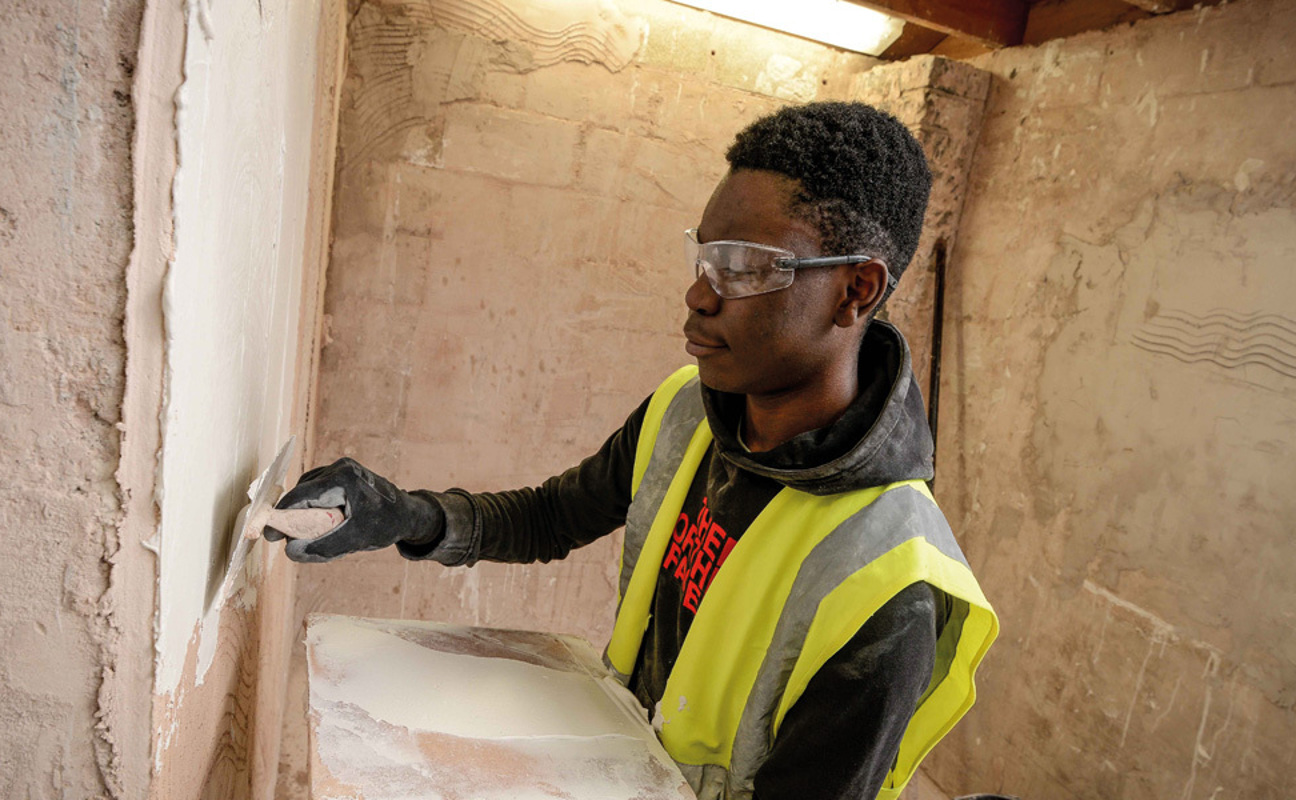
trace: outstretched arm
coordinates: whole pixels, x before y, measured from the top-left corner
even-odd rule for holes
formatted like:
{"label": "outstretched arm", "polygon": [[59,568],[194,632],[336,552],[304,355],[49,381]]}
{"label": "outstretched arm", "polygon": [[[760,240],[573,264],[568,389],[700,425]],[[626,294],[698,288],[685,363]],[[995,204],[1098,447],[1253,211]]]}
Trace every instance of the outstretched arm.
{"label": "outstretched arm", "polygon": [[572,550],[604,536],[624,524],[629,501],[634,455],[647,405],[646,399],[595,453],[576,466],[536,487],[493,493],[471,493],[455,490],[432,496],[444,510],[446,521],[444,537],[436,541],[422,544],[399,543],[398,548],[406,558],[435,560],[449,565],[470,564],[480,559],[515,563],[546,562],[564,557]]}
{"label": "outstretched arm", "polygon": [[[292,560],[310,562],[328,561],[348,553],[394,546],[407,558],[435,560],[448,565],[472,564],[481,559],[514,562],[550,561],[611,532],[623,524],[629,503],[634,454],[647,405],[646,399],[619,430],[612,434],[597,453],[538,487],[495,493],[475,494],[456,489],[441,493],[419,490],[405,492],[348,457],[304,474],[296,487],[279,500],[279,509],[338,508],[346,514],[343,522],[322,537],[289,541],[286,551]],[[265,536],[271,540],[283,539],[282,533],[266,527]]]}

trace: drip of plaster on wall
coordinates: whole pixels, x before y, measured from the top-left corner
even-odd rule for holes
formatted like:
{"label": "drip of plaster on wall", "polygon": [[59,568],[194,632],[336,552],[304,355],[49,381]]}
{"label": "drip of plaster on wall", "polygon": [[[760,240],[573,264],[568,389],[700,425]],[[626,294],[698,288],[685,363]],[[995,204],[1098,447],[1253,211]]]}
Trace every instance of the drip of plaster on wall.
{"label": "drip of plaster on wall", "polygon": [[315,74],[318,3],[261,2],[211,9],[193,0],[186,7],[184,81],[177,96],[176,133],[179,157],[173,183],[174,252],[164,286],[165,364],[161,466],[157,486],[161,516],[156,692],[171,695],[179,684],[194,636],[199,637],[198,684],[214,657],[220,603],[204,618],[204,608],[228,556],[230,526],[242,504],[244,488],[289,434],[298,331]]}

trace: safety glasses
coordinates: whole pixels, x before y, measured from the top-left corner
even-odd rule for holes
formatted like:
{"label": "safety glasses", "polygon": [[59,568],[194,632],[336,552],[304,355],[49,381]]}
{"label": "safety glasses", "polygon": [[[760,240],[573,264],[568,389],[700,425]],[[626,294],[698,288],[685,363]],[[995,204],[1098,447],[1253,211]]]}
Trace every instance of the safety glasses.
{"label": "safety glasses", "polygon": [[[799,258],[791,251],[767,245],[742,241],[722,240],[700,244],[697,239],[697,228],[685,231],[686,258],[693,264],[695,279],[705,273],[709,284],[720,297],[728,299],[747,297],[784,289],[792,284],[796,269],[826,267],[864,263],[874,259],[870,256],[858,255]],[[894,291],[896,280],[888,272],[888,287]]]}

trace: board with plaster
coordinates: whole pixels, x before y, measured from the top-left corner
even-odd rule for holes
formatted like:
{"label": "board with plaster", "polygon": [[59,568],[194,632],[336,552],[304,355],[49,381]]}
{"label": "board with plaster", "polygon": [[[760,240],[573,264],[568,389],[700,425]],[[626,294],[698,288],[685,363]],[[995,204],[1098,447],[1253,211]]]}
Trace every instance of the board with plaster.
{"label": "board with plaster", "polygon": [[331,615],[310,615],[306,638],[309,669],[312,799],[361,798],[368,800],[529,800],[536,797],[575,800],[690,800],[694,797],[679,770],[660,745],[636,699],[608,673],[590,644],[576,637],[402,620],[377,620]]}

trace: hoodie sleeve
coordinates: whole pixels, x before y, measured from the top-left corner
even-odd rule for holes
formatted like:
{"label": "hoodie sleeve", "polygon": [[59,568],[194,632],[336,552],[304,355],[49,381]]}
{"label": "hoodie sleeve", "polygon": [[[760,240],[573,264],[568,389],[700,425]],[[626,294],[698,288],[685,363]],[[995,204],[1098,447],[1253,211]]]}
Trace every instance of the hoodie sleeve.
{"label": "hoodie sleeve", "polygon": [[934,589],[924,582],[904,588],[870,618],[855,636],[814,675],[802,696],[790,708],[777,735],[770,755],[755,775],[755,800],[828,800],[876,797],[897,755],[903,734],[931,677],[935,660],[937,633],[937,604]]}
{"label": "hoodie sleeve", "polygon": [[423,493],[440,505],[446,516],[444,535],[436,541],[425,545],[397,544],[400,554],[412,560],[429,559],[451,566],[470,565],[481,559],[514,563],[546,562],[565,557],[570,551],[610,533],[624,524],[629,503],[635,453],[649,399],[645,399],[620,429],[613,433],[596,453],[561,474],[550,478],[538,487],[490,493],[470,493],[456,488],[444,493]]}

